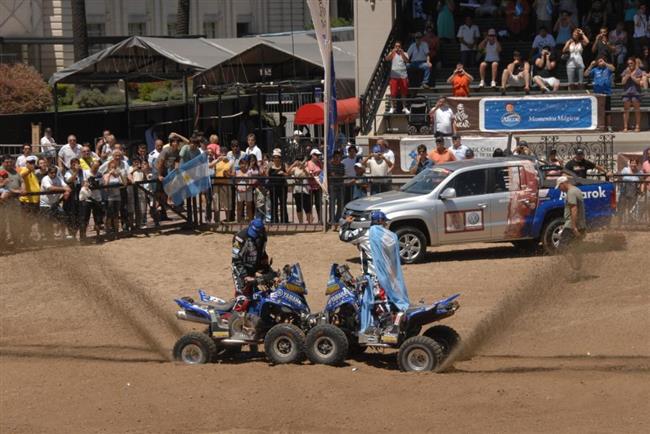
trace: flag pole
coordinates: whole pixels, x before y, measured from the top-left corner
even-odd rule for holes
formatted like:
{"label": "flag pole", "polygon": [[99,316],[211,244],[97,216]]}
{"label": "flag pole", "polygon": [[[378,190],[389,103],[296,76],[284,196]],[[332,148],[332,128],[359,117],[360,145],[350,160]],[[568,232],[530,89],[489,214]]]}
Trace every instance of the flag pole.
{"label": "flag pole", "polygon": [[[322,210],[321,214],[323,217],[323,232],[327,231],[329,193],[328,190],[328,153],[330,129],[331,80],[331,63],[328,58],[328,62],[324,62],[324,116],[323,159],[323,169],[325,174],[323,178],[323,193]],[[331,52],[331,32],[328,41],[328,52]],[[328,28],[328,33],[331,31]]]}

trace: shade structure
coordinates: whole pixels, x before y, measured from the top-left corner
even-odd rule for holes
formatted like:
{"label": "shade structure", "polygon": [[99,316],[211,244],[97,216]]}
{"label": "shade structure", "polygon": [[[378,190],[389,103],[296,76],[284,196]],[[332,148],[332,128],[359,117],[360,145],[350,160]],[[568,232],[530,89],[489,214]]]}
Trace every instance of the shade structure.
{"label": "shade structure", "polygon": [[[318,103],[312,103],[301,106],[296,113],[294,121],[294,124],[307,125],[324,125],[324,105],[323,101]],[[359,99],[355,97],[345,99],[337,100],[337,123],[350,123],[359,117],[360,106]]]}

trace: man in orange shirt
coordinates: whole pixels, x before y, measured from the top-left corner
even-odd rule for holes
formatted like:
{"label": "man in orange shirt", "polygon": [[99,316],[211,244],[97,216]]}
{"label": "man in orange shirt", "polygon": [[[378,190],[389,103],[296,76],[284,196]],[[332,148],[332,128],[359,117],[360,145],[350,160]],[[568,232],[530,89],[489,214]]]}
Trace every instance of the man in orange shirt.
{"label": "man in orange shirt", "polygon": [[428,158],[433,161],[436,165],[441,164],[452,161],[456,161],[456,158],[453,153],[448,150],[445,146],[444,142],[444,138],[439,137],[435,139],[436,148],[428,154]]}
{"label": "man in orange shirt", "polygon": [[462,63],[458,63],[456,69],[448,79],[447,82],[452,85],[452,92],[453,96],[458,97],[468,97],[470,93],[470,85],[473,80],[473,76],[466,72]]}

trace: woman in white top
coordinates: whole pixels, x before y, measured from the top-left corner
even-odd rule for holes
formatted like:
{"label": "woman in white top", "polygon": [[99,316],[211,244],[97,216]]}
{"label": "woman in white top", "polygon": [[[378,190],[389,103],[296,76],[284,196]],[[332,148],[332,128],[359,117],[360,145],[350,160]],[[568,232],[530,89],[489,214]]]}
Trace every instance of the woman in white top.
{"label": "woman in white top", "polygon": [[562,51],[564,54],[568,54],[566,66],[569,86],[570,90],[581,87],[583,83],[584,63],[582,56],[583,48],[589,44],[589,39],[586,37],[581,29],[578,28],[573,31],[571,39],[566,42]]}
{"label": "woman in white top", "polygon": [[480,82],[479,87],[482,88],[485,86],[485,80],[486,70],[489,64],[491,67],[491,87],[496,89],[496,79],[500,58],[501,46],[497,38],[497,35],[495,29],[490,29],[487,34],[487,37],[480,43],[478,47],[480,51],[485,53],[485,57],[480,66]]}

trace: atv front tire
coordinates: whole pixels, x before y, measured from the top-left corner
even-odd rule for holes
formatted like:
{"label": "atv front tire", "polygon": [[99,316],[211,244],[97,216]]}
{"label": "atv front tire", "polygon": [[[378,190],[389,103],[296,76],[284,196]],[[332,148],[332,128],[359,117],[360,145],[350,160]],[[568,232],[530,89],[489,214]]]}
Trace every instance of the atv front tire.
{"label": "atv front tire", "polygon": [[267,333],[264,340],[265,353],[272,364],[278,364],[299,363],[304,360],[304,356],[305,334],[300,328],[292,324],[283,323],[274,325]]}
{"label": "atv front tire", "polygon": [[316,326],[309,331],[306,338],[305,349],[307,357],[313,364],[339,365],[343,363],[348,353],[348,339],[344,332],[338,327],[328,324],[322,324]]}
{"label": "atv front tire", "polygon": [[175,360],[190,364],[203,364],[213,362],[217,353],[217,347],[213,339],[204,333],[198,332],[190,332],[179,339],[174,346],[173,351],[173,356]]}
{"label": "atv front tire", "polygon": [[404,372],[418,372],[433,371],[438,368],[444,358],[443,351],[440,345],[434,340],[425,336],[415,336],[408,339],[400,346],[397,357],[399,369]]}

